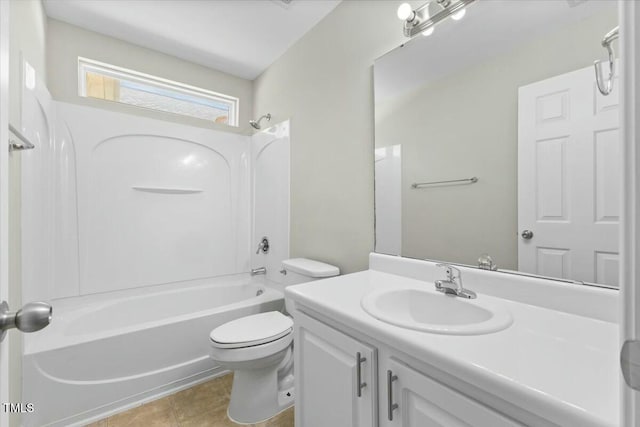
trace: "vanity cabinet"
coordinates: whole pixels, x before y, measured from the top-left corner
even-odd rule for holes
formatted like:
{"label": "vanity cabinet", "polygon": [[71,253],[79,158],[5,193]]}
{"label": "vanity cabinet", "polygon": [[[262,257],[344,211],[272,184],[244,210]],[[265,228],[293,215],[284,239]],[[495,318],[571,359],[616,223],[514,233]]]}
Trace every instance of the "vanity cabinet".
{"label": "vanity cabinet", "polygon": [[374,348],[336,330],[301,313],[296,313],[295,318],[295,332],[294,341],[296,388],[296,426],[313,427],[341,426],[370,427],[376,425],[377,416],[376,393],[376,352]]}
{"label": "vanity cabinet", "polygon": [[381,393],[381,418],[380,427],[464,427],[475,426],[498,427],[509,427],[522,426],[487,407],[451,389],[411,368],[393,357],[380,361],[380,377],[383,381],[384,393]]}
{"label": "vanity cabinet", "polygon": [[295,336],[294,340],[296,388],[296,427],[352,426],[357,427],[511,427],[524,426],[419,372],[391,354],[391,348],[377,348],[345,334],[330,326],[298,311],[295,315]]}

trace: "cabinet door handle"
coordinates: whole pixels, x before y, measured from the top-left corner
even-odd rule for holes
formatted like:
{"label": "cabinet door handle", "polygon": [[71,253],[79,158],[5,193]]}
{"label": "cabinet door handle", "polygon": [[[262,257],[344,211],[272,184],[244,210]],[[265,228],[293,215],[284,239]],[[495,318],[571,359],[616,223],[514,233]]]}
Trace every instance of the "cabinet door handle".
{"label": "cabinet door handle", "polygon": [[393,411],[398,408],[398,404],[393,402],[393,388],[392,383],[398,379],[397,375],[393,375],[392,371],[388,369],[387,374],[388,408],[388,420],[393,422]]}
{"label": "cabinet door handle", "polygon": [[357,384],[357,397],[361,397],[362,395],[362,389],[367,386],[367,383],[361,381],[361,364],[367,360],[365,357],[362,357],[360,352],[357,352],[356,356],[357,360],[357,368],[356,372],[357,380],[356,378]]}

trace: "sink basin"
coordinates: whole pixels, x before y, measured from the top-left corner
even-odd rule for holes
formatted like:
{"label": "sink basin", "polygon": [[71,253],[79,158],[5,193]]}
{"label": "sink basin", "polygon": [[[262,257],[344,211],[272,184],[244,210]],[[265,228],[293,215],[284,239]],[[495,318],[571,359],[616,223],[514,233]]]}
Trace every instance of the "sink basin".
{"label": "sink basin", "polygon": [[475,335],[486,334],[502,330],[510,326],[513,321],[511,314],[504,308],[499,305],[487,301],[481,296],[473,300],[469,300],[424,289],[408,288],[390,290],[386,289],[372,292],[364,296],[361,302],[361,306],[367,313],[375,318],[387,323],[404,328],[433,333],[457,335]]}

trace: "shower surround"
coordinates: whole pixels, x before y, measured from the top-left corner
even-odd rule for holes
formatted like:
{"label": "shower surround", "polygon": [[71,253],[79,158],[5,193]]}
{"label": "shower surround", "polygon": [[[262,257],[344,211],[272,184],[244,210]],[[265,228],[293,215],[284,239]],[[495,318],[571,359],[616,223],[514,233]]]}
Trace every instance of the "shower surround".
{"label": "shower surround", "polygon": [[[278,290],[280,261],[289,255],[289,122],[280,123],[251,137],[53,101],[41,82],[23,92],[23,128],[39,145],[23,157],[23,258],[23,300],[49,300],[55,309],[51,327],[25,337],[23,399],[34,403],[39,410],[24,417],[24,425],[79,425],[223,373],[207,356],[207,331],[233,318],[282,307],[282,294]],[[256,256],[254,247],[262,236],[269,236],[272,251]],[[252,268],[266,266],[268,275],[257,280],[246,273]]]}

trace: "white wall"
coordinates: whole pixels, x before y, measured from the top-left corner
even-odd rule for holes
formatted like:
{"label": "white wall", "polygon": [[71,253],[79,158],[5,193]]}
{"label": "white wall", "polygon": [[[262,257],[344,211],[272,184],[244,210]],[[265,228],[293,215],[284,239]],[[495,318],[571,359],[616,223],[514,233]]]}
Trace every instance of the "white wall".
{"label": "white wall", "polygon": [[[249,134],[252,129],[247,123],[253,116],[252,108],[253,104],[253,82],[199,65],[168,55],[90,31],[49,18],[48,22],[47,41],[48,87],[55,100],[90,106],[186,124],[231,132]],[[240,111],[238,128],[213,123],[198,119],[136,107],[115,102],[109,102],[78,96],[78,56],[84,57],[214,91],[238,97]]]}
{"label": "white wall", "polygon": [[254,83],[254,114],[272,113],[276,122],[291,117],[291,256],[313,258],[336,265],[345,273],[366,269],[368,264],[367,254],[373,250],[374,232],[373,142],[374,137],[373,90],[372,66],[375,59],[404,41],[401,22],[396,18],[396,10],[401,1],[344,1],[267,69]]}
{"label": "white wall", "polygon": [[[564,73],[589,66],[606,52],[600,45],[601,36],[617,24],[616,11],[613,7],[610,13],[600,14],[529,42],[516,50],[467,68],[426,85],[411,93],[376,103],[376,147],[403,142],[403,201],[402,256],[443,260],[474,265],[481,253],[489,253],[500,268],[518,269],[517,193],[518,87]],[[413,190],[409,188],[412,182],[465,178],[478,175],[480,181],[475,184]]]}

